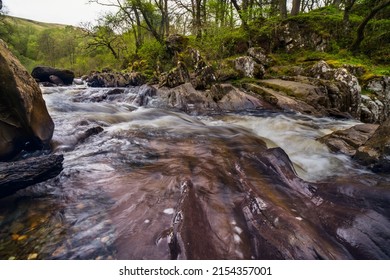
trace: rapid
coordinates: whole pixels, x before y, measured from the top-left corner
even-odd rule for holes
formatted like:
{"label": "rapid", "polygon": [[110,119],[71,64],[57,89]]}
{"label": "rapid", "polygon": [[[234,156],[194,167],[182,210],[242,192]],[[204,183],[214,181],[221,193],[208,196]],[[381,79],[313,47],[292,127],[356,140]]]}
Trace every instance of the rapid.
{"label": "rapid", "polygon": [[343,155],[333,153],[317,139],[334,131],[351,127],[358,122],[262,110],[201,114],[189,114],[163,107],[157,97],[142,96],[140,87],[127,88],[120,92],[110,89],[97,89],[75,86],[69,87],[43,88],[46,104],[55,123],[55,130],[52,142],[53,153],[64,154],[63,172],[55,178],[28,188],[0,201],[0,259],[305,259],[386,259],[390,258],[390,210],[388,203],[390,196],[390,176],[373,174]]}

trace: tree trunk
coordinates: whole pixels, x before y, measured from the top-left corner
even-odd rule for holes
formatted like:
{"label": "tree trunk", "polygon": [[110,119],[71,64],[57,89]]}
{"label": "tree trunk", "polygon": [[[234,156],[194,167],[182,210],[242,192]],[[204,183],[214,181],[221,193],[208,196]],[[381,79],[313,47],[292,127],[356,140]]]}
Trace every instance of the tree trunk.
{"label": "tree trunk", "polygon": [[244,13],[241,7],[240,6],[239,4],[238,6],[237,0],[233,0],[231,1],[233,5],[237,11],[238,14],[242,22],[242,25],[245,31],[246,30],[248,31],[249,29]]}
{"label": "tree trunk", "polygon": [[390,5],[390,0],[386,0],[381,2],[371,10],[371,11],[364,19],[360,24],[358,27],[356,34],[356,38],[352,44],[350,48],[351,51],[355,53],[359,51],[361,42],[363,41],[364,37],[364,31],[366,26],[371,19],[380,11]]}
{"label": "tree trunk", "polygon": [[292,6],[291,15],[294,16],[298,15],[300,11],[301,0],[293,0]]}
{"label": "tree trunk", "polygon": [[286,0],[279,0],[279,9],[281,18],[283,19],[287,18],[287,7]]}
{"label": "tree trunk", "polygon": [[58,175],[62,170],[63,156],[51,154],[43,156],[31,158],[13,162],[0,162],[0,198],[2,198],[11,195],[20,190],[37,183],[45,181]]}

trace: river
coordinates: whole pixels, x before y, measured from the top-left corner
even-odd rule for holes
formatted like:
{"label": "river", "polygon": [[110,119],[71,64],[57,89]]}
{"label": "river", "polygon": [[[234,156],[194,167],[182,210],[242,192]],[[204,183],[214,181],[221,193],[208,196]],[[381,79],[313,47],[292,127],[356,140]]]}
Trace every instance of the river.
{"label": "river", "polygon": [[[54,153],[64,154],[64,170],[55,178],[28,188],[0,201],[0,259],[258,259],[354,259],[390,259],[390,176],[373,174],[352,162],[348,157],[332,153],[316,139],[337,130],[353,126],[358,122],[260,110],[193,115],[161,107],[158,98],[149,98],[146,106],[139,106],[139,88],[129,88],[118,94],[112,89],[96,89],[77,86],[73,87],[43,88],[45,101],[56,126],[52,143]],[[294,174],[284,153],[275,147],[281,147],[291,160],[298,176]]]}

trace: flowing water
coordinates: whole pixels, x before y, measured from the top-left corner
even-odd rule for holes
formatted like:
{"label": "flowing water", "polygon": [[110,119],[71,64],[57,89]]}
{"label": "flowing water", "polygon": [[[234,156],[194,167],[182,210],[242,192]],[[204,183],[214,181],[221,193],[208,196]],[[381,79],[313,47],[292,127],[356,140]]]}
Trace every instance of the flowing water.
{"label": "flowing water", "polygon": [[[257,211],[268,218],[280,236],[272,242],[284,244],[286,236],[290,238],[289,246],[294,243],[297,248],[309,240],[314,240],[313,258],[329,257],[340,258],[389,258],[389,209],[385,202],[389,196],[387,176],[378,177],[357,166],[345,156],[332,153],[316,139],[333,131],[354,126],[355,122],[263,111],[253,111],[192,116],[178,111],[159,108],[157,98],[148,100],[146,107],[139,106],[139,88],[125,89],[118,93],[108,89],[93,89],[81,87],[64,88],[44,88],[46,103],[56,126],[53,139],[53,152],[64,154],[64,170],[55,178],[28,188],[0,201],[0,259],[164,259],[185,257],[190,258],[305,258],[312,256],[303,249],[296,254],[285,253],[280,249],[276,254],[257,251],[264,237],[257,237],[255,230],[266,231],[252,223],[246,207],[256,200]],[[260,172],[265,167],[258,167],[260,154],[273,147],[281,147],[291,159],[299,177],[321,188],[322,197],[308,206],[301,196],[281,189],[282,184],[272,173]],[[355,253],[350,244],[363,230],[361,226],[353,227],[354,223],[365,224],[368,216],[376,229],[363,246],[355,240],[367,253]],[[357,197],[356,193],[365,193],[371,186],[382,200],[374,202]],[[292,229],[301,230],[304,237],[294,236],[281,225],[289,225]],[[311,214],[312,206],[331,214]],[[337,200],[343,205],[340,211],[332,210]],[[384,240],[386,249],[378,249],[377,240]],[[352,187],[350,178],[359,178]],[[352,206],[345,204],[350,200],[356,200]],[[329,205],[321,202],[328,197]],[[360,205],[365,205],[365,211],[359,209]],[[359,234],[352,232],[357,227]]]}

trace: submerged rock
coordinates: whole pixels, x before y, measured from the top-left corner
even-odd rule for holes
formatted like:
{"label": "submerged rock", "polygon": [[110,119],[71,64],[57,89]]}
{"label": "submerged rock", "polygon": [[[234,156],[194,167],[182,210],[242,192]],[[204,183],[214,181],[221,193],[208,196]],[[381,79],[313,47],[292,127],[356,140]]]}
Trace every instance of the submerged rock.
{"label": "submerged rock", "polygon": [[10,158],[24,149],[33,150],[47,147],[52,137],[54,128],[54,124],[48,112],[44,101],[42,97],[42,93],[38,85],[16,58],[11,53],[4,42],[0,40],[0,89],[1,93],[0,98],[0,160]]}

